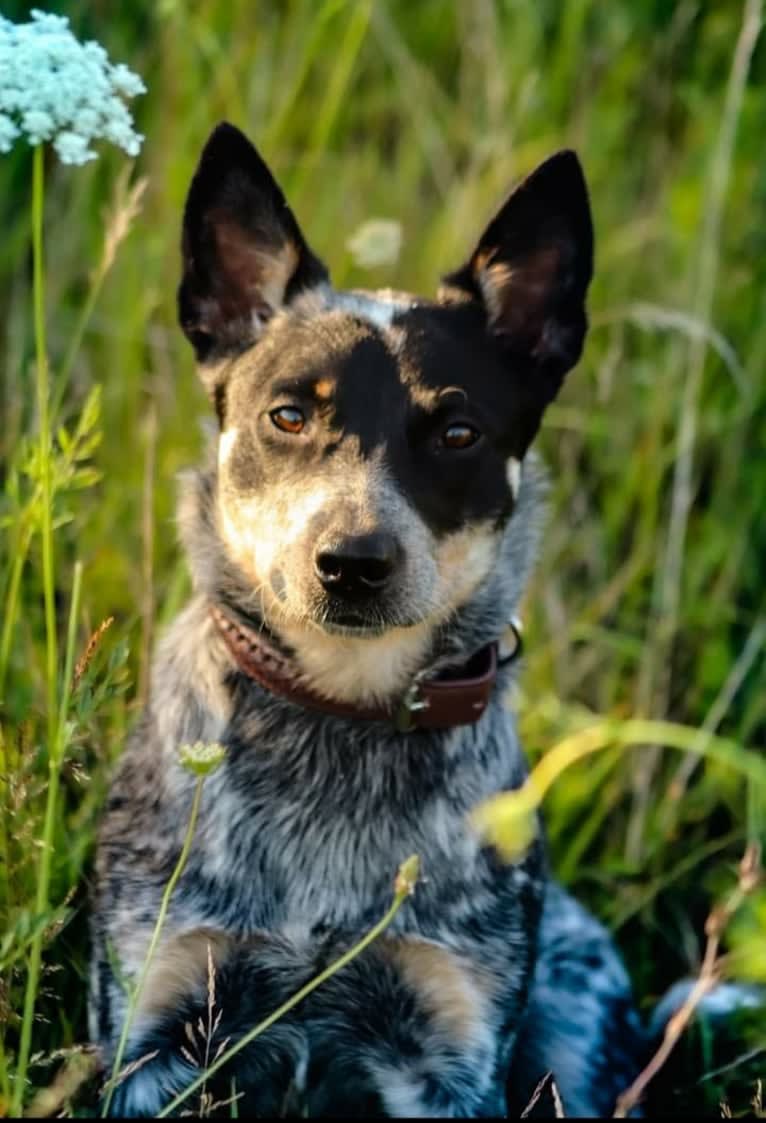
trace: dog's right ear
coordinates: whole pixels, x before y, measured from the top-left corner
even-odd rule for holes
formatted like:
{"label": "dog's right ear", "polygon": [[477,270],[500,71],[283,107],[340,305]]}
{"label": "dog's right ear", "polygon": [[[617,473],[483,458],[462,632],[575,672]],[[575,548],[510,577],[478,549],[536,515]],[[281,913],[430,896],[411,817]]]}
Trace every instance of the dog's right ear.
{"label": "dog's right ear", "polygon": [[215,370],[222,359],[240,352],[256,341],[270,317],[300,291],[328,281],[328,271],[307,245],[280,188],[253,145],[236,127],[224,122],[213,131],[203,151],[189,190],[184,213],[182,246],[183,276],[178,295],[179,318],[183,330],[192,344],[210,393],[215,390]]}
{"label": "dog's right ear", "polygon": [[488,330],[508,356],[524,356],[533,361],[537,371],[528,373],[529,393],[536,400],[540,412],[557,393],[565,375],[580,357],[587,326],[585,299],[593,268],[593,232],[588,193],[580,163],[574,152],[565,150],[551,156],[513,191],[483,233],[467,265],[445,278],[439,297],[445,303],[468,299],[478,302],[485,310]]}

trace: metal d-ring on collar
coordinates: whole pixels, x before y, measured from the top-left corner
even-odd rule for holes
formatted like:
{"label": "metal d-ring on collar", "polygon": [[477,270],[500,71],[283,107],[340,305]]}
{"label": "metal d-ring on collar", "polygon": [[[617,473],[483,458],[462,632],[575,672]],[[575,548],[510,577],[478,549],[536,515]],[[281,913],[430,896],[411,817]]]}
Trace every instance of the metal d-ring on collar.
{"label": "metal d-ring on collar", "polygon": [[[423,698],[421,692],[421,682],[426,676],[426,670],[417,673],[392,715],[392,723],[398,731],[404,733],[409,732],[417,726],[413,716],[417,713],[428,709],[430,704],[427,698]],[[515,641],[513,649],[501,657],[498,652],[497,661],[497,667],[504,667],[510,665],[520,657],[523,651],[522,625],[519,617],[512,617],[507,626],[512,633]]]}
{"label": "metal d-ring on collar", "polygon": [[523,652],[524,644],[523,645],[522,627],[521,620],[517,617],[512,617],[509,622],[508,628],[512,633],[515,641],[513,649],[508,653],[498,657],[498,666],[503,667],[508,666],[519,658]]}

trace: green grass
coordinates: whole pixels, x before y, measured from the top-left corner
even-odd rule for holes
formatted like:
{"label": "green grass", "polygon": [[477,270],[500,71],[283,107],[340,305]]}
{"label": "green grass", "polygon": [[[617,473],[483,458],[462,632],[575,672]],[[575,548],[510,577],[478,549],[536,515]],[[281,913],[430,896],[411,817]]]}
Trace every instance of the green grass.
{"label": "green grass", "polygon": [[[551,510],[542,556],[525,607],[527,658],[520,706],[526,743],[532,757],[596,720],[668,719],[698,730],[697,750],[715,733],[758,755],[766,742],[766,603],[762,560],[766,553],[766,171],[762,141],[766,106],[766,46],[760,41],[737,91],[731,77],[745,7],[740,2],[695,3],[487,0],[324,0],[138,1],[125,8],[72,0],[64,8],[79,36],[95,38],[144,77],[149,91],[135,109],[146,143],[131,176],[148,178],[141,208],[110,269],[99,272],[108,206],[126,209],[125,159],[113,151],[83,169],[46,163],[44,234],[46,269],[45,317],[57,440],[40,463],[30,227],[32,157],[23,145],[0,159],[0,460],[4,489],[0,517],[0,718],[0,1113],[13,1094],[30,951],[41,933],[43,971],[32,1035],[29,1095],[49,1083],[58,1063],[45,1058],[85,1041],[86,892],[95,831],[109,773],[145,693],[151,642],[184,601],[189,582],[173,529],[175,474],[199,455],[207,406],[175,318],[180,210],[199,150],[213,124],[225,117],[247,130],[275,170],[312,244],[341,285],[388,286],[433,293],[440,274],[456,266],[511,183],[559,145],[575,146],[586,168],[596,218],[597,258],[587,353],[548,415],[539,445],[552,470]],[[698,966],[710,905],[730,889],[745,841],[766,834],[765,786],[713,758],[649,745],[601,753],[567,770],[545,799],[554,865],[568,884],[613,928],[646,1008],[669,983]],[[730,973],[766,978],[766,894],[759,892],[730,928]],[[396,265],[362,269],[345,242],[371,216],[401,221],[404,245]],[[77,560],[84,568],[73,650],[77,656],[104,619],[114,615],[60,720],[67,627]],[[42,488],[48,471],[54,496],[48,604],[58,638],[54,703],[49,696]],[[59,735],[63,745],[48,891],[41,897],[39,877],[49,766]],[[94,272],[97,297],[78,343]],[[2,14],[24,19],[27,9],[10,2]]]}

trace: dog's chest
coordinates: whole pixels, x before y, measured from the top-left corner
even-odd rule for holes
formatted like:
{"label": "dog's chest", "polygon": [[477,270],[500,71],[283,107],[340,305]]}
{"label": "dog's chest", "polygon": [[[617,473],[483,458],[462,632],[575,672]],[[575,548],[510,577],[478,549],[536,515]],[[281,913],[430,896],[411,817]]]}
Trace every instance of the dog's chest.
{"label": "dog's chest", "polygon": [[488,721],[479,754],[469,735],[461,752],[460,735],[407,740],[383,736],[371,727],[354,736],[353,728],[317,723],[285,728],[247,740],[233,733],[229,764],[208,783],[189,886],[206,914],[234,930],[296,926],[308,929],[358,927],[374,920],[390,903],[397,866],[413,852],[419,855],[425,880],[417,895],[417,924],[428,928],[431,912],[436,925],[450,901],[460,901],[486,883],[487,860],[467,822],[467,809],[481,796],[504,785],[496,731]]}

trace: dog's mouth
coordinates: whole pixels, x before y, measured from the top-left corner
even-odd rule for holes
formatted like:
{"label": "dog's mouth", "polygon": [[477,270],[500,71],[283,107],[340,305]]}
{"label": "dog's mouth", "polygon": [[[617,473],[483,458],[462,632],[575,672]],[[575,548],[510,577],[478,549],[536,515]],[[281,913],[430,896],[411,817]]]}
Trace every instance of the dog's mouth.
{"label": "dog's mouth", "polygon": [[320,628],[327,634],[340,637],[374,638],[382,635],[390,629],[387,625],[378,623],[323,621]]}
{"label": "dog's mouth", "polygon": [[283,578],[278,583],[272,574],[269,591],[275,596],[266,598],[260,597],[260,607],[265,623],[279,631],[281,627],[299,627],[337,637],[376,638],[396,630],[413,628],[426,619],[424,613],[405,603],[397,595],[359,598],[353,603],[339,596],[317,595],[315,590],[310,590],[308,594],[287,596],[287,585]]}
{"label": "dog's mouth", "polygon": [[396,629],[413,627],[418,621],[414,618],[389,612],[383,612],[379,607],[375,610],[352,609],[346,606],[334,609],[325,607],[323,611],[315,615],[313,621],[321,630],[330,635],[363,638],[374,638]]}

